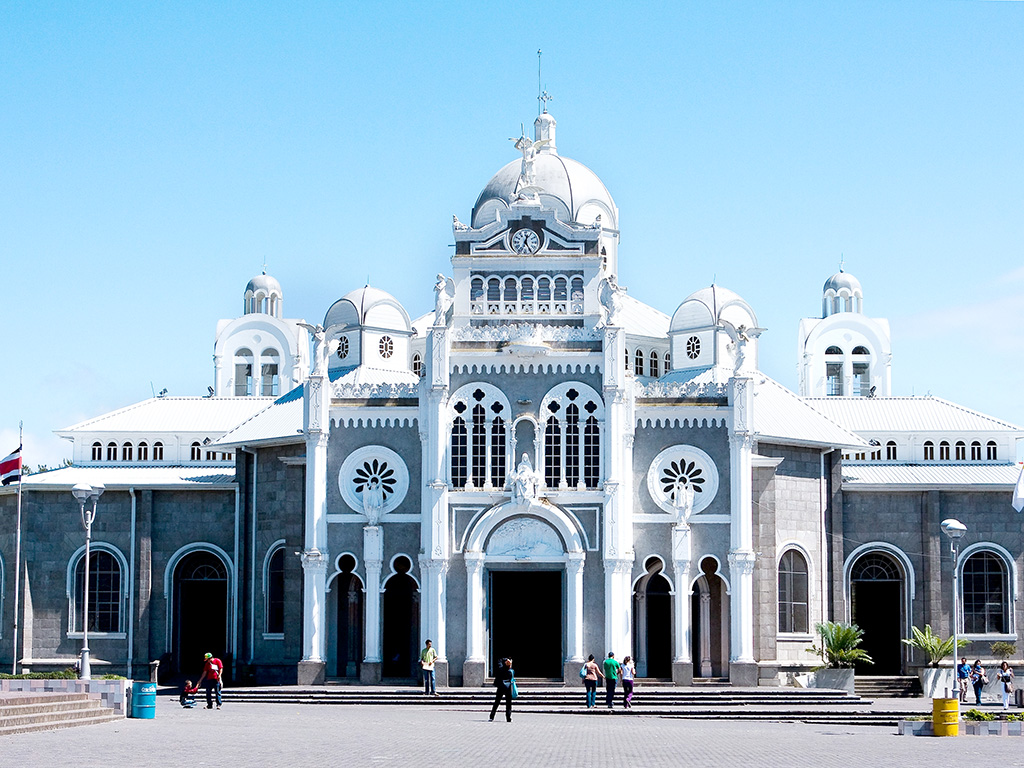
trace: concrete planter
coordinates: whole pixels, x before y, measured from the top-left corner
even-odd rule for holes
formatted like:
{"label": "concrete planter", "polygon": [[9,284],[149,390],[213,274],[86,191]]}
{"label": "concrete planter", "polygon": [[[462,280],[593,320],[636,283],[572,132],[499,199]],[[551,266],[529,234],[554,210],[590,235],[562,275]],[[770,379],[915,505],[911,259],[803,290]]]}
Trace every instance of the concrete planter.
{"label": "concrete planter", "polygon": [[898,725],[898,734],[910,736],[934,736],[934,731],[931,721],[913,721],[901,720]]}
{"label": "concrete planter", "polygon": [[851,694],[855,692],[854,688],[855,672],[854,668],[828,668],[817,670],[814,674],[812,682],[810,687],[817,688],[844,690]]}
{"label": "concrete planter", "polygon": [[925,698],[958,698],[959,690],[956,684],[954,669],[925,667],[919,670],[918,674]]}

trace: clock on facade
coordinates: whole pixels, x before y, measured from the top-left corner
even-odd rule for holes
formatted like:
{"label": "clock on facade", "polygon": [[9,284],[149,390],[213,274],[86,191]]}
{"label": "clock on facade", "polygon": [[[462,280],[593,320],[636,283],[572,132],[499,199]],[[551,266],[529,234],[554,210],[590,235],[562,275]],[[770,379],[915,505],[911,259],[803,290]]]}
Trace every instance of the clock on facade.
{"label": "clock on facade", "polygon": [[527,228],[517,230],[512,236],[511,239],[512,250],[518,254],[535,254],[540,248],[540,239],[536,232]]}

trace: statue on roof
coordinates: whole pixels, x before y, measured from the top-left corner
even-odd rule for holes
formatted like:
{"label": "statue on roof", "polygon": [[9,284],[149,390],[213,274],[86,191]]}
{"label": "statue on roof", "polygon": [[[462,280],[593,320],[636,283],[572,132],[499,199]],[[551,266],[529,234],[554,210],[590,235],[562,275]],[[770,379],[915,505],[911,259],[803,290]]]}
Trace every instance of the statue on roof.
{"label": "statue on roof", "polygon": [[444,276],[443,274],[438,273],[434,289],[435,291],[435,309],[434,326],[443,326],[447,324],[447,314],[448,310],[452,305],[454,300],[455,288],[453,280]]}
{"label": "statue on roof", "polygon": [[318,324],[314,326],[307,323],[298,323],[299,326],[307,329],[313,337],[314,342],[313,355],[313,368],[310,375],[320,376],[324,375],[327,367],[328,347],[326,343],[326,337],[325,328]]}
{"label": "statue on roof", "polygon": [[523,156],[520,177],[518,186],[520,195],[534,190],[532,197],[536,198],[536,179],[534,164],[538,151],[551,142],[548,138],[535,141],[526,136],[524,131],[518,139],[510,138],[510,141],[515,141],[514,147],[521,152]]}
{"label": "statue on roof", "polygon": [[622,306],[622,294],[626,290],[618,286],[615,275],[609,275],[600,281],[599,298],[603,312],[603,317],[602,321],[605,326],[615,326],[619,323]]}

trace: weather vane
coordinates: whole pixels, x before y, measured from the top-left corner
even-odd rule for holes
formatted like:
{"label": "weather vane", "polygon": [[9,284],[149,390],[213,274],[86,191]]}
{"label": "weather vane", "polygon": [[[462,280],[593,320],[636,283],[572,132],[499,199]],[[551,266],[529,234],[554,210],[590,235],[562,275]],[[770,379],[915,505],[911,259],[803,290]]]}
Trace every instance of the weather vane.
{"label": "weather vane", "polygon": [[553,98],[542,86],[541,60],[542,50],[538,49],[537,53],[538,57],[538,115],[539,115],[547,111],[546,106],[546,102],[553,100]]}

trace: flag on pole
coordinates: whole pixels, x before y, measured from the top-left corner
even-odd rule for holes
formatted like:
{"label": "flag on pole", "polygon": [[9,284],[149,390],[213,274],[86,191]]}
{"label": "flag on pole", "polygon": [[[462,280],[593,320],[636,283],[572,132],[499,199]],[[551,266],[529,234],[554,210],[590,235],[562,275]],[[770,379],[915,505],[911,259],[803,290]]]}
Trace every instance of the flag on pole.
{"label": "flag on pole", "polygon": [[1021,512],[1024,507],[1024,465],[1022,463],[1021,472],[1015,486],[1011,503],[1013,507],[1017,512]]}
{"label": "flag on pole", "polygon": [[0,484],[5,485],[20,481],[22,464],[21,453],[22,445],[17,450],[0,460]]}

